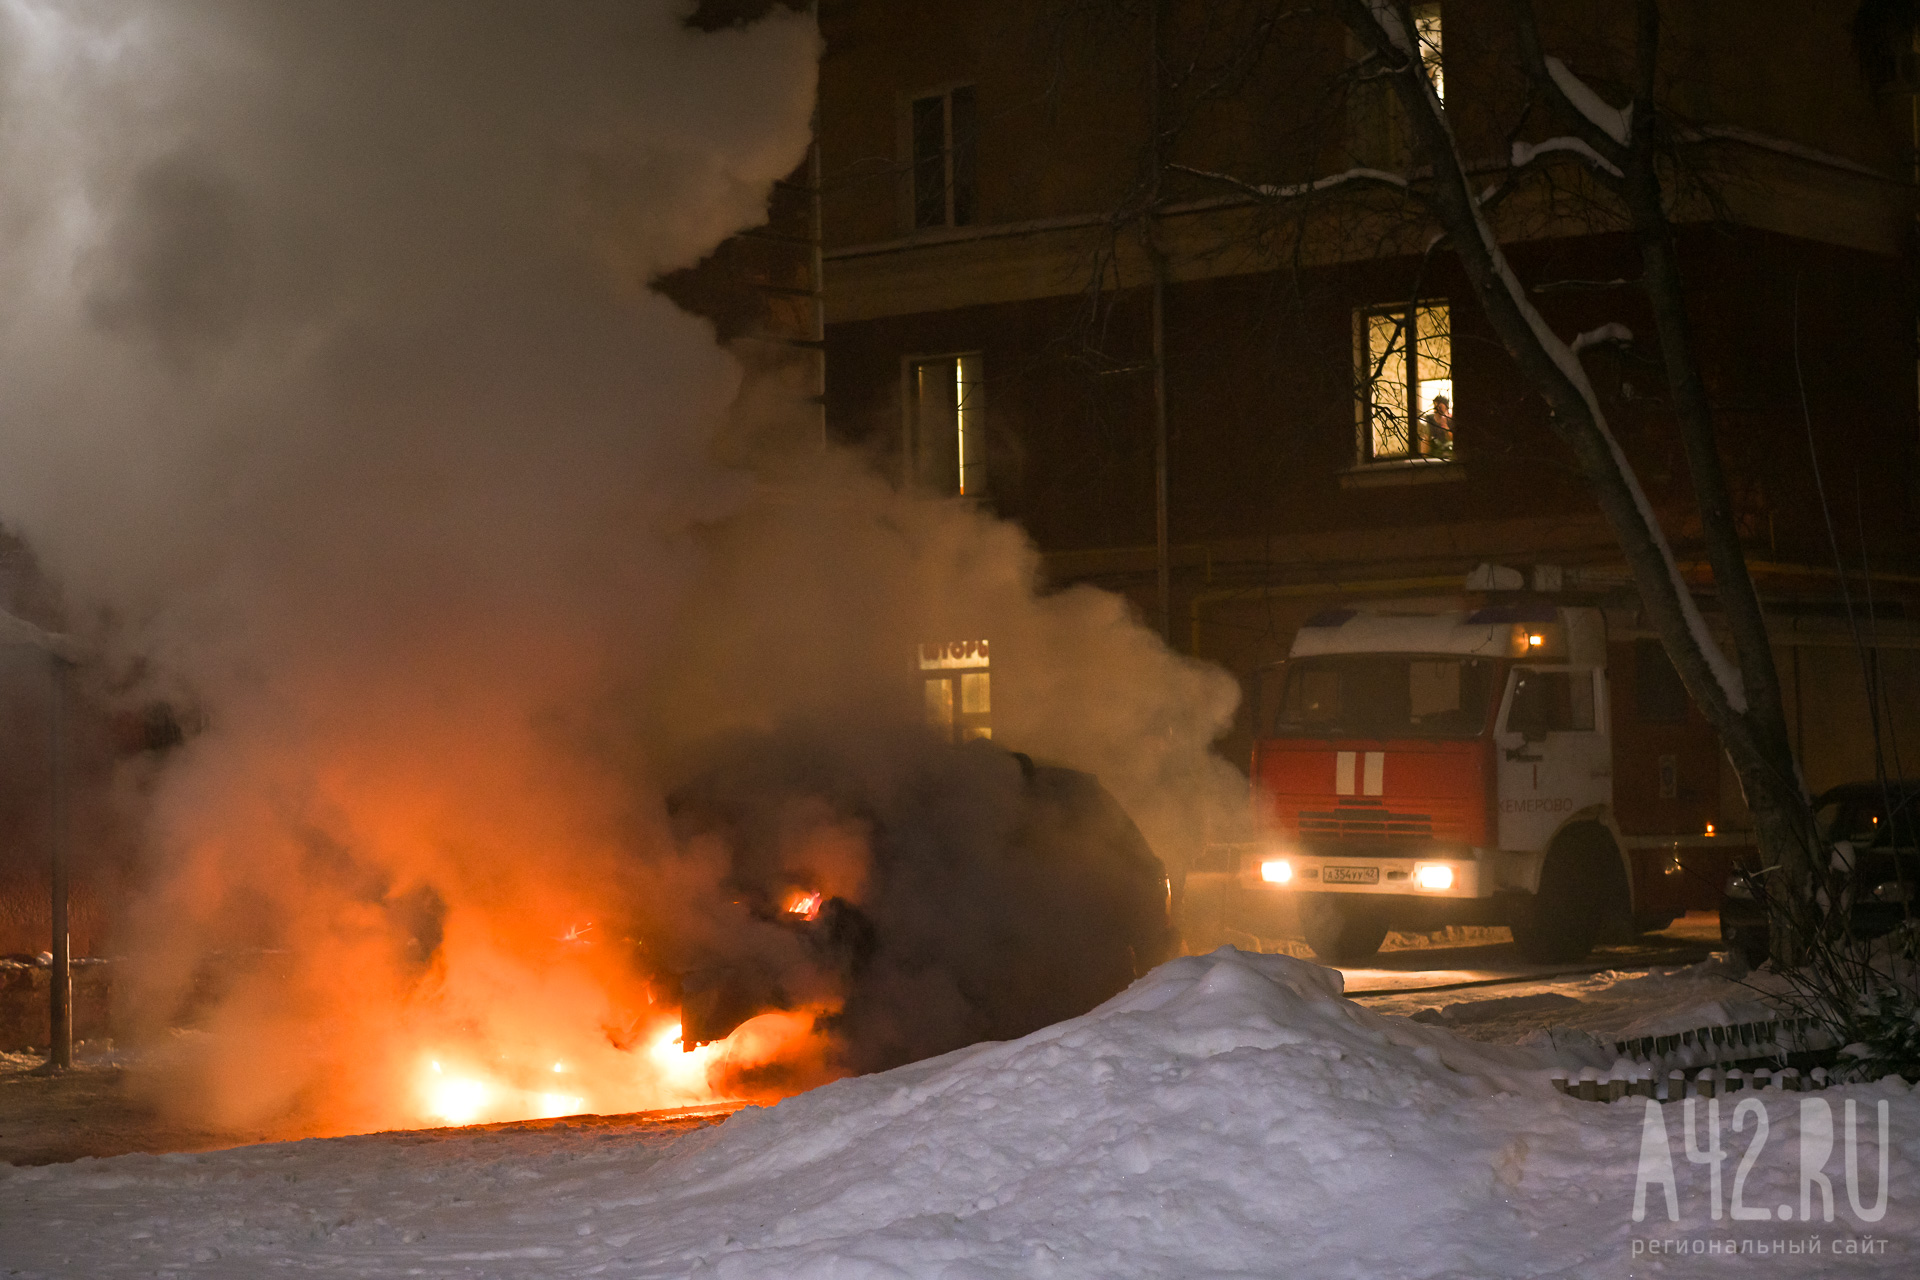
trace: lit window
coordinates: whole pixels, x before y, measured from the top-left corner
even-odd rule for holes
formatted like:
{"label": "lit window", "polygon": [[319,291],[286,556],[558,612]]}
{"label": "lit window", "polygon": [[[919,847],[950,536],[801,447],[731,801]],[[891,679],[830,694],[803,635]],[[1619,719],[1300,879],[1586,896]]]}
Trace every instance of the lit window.
{"label": "lit window", "polygon": [[910,361],[908,384],[909,411],[907,451],[911,478],[920,485],[939,494],[982,497],[987,481],[982,363],[978,355],[962,355]]}
{"label": "lit window", "polygon": [[1423,66],[1434,88],[1436,96],[1444,103],[1445,89],[1442,59],[1442,34],[1441,5],[1436,3],[1413,6],[1412,12]]}
{"label": "lit window", "polygon": [[917,228],[969,225],[975,221],[977,116],[974,86],[959,86],[943,93],[916,98],[911,103],[910,121],[912,227]]}
{"label": "lit window", "polygon": [[990,674],[985,672],[963,674],[960,678],[961,710],[965,715],[986,715],[991,713]]}
{"label": "lit window", "polygon": [[955,642],[921,643],[917,660],[922,675],[928,726],[945,740],[962,742],[977,738],[992,738],[990,647],[986,640]]}
{"label": "lit window", "polygon": [[[1369,50],[1350,34],[1346,50],[1355,72],[1349,81],[1346,94],[1347,146],[1351,163],[1399,172],[1411,164],[1404,113],[1396,93],[1386,79],[1379,75],[1379,64]],[[1423,68],[1444,106],[1445,99],[1441,7],[1439,3],[1415,4],[1411,10]]]}
{"label": "lit window", "polygon": [[1356,353],[1359,359],[1358,400],[1362,463],[1415,460],[1446,461],[1454,457],[1454,415],[1449,307],[1443,302],[1365,309],[1356,315]]}
{"label": "lit window", "polygon": [[953,722],[954,712],[951,682],[943,677],[925,681],[926,710],[928,724],[933,727],[950,730]]}

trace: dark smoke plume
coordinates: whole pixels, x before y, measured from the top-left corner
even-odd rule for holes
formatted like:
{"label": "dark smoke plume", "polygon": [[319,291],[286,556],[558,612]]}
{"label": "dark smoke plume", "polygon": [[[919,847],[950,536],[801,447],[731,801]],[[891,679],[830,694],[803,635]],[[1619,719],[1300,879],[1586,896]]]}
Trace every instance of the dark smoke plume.
{"label": "dark smoke plume", "polygon": [[[1178,846],[1234,776],[1206,750],[1233,707],[1230,680],[1170,653],[1100,592],[1037,593],[1036,557],[1017,531],[976,510],[905,496],[834,455],[754,473],[716,463],[713,445],[742,415],[782,413],[701,324],[646,287],[764,216],[767,191],[805,149],[819,41],[810,21],[787,10],[704,34],[673,0],[416,0],[400,5],[181,0],[145,5],[19,0],[0,10],[0,518],[27,541],[61,592],[65,624],[93,645],[96,695],[194,709],[199,729],[123,797],[142,822],[143,889],[127,913],[123,1023],[170,1047],[153,1087],[168,1104],[217,1122],[314,1131],[575,1105],[622,1110],[700,1094],[646,972],[613,934],[618,921],[722,916],[722,845],[675,831],[663,798],[726,754],[719,744],[793,724],[838,725],[821,749],[863,783],[866,809],[816,793],[847,839],[865,822],[989,842],[1018,772],[1003,755],[930,771],[915,750],[914,646],[930,638],[988,636],[1011,656],[995,687],[995,736],[1013,748],[1098,774],[1159,850]],[[871,869],[879,915],[917,911],[941,886]],[[894,809],[933,777],[958,788]],[[933,1044],[901,1032],[893,1058]]]}

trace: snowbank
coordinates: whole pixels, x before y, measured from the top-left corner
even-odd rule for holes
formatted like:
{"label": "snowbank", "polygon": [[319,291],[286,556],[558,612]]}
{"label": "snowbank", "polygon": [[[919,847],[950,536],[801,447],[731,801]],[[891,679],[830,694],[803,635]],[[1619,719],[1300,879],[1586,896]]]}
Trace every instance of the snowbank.
{"label": "snowbank", "polygon": [[1649,971],[1606,971],[1580,977],[1502,984],[1498,989],[1462,992],[1459,1000],[1435,1004],[1435,994],[1386,995],[1367,999],[1367,1007],[1381,1013],[1404,1014],[1486,1043],[1527,1045],[1549,1052],[1560,1065],[1608,1068],[1615,1060],[1614,1043],[1643,1037],[1677,1034],[1703,1026],[1726,1025],[1777,1018],[1790,1011],[1785,985],[1770,973],[1752,974],[1736,959],[1724,954],[1689,966]]}
{"label": "snowbank", "polygon": [[[1549,1049],[1471,1043],[1445,1029],[1372,1012],[1339,998],[1339,975],[1297,960],[1224,950],[1167,964],[1094,1012],[1013,1042],[982,1045],[883,1074],[843,1081],[689,1135],[645,1141],[599,1131],[385,1135],[0,1172],[0,1255],[21,1274],[120,1276],[178,1267],[195,1276],[254,1276],[267,1268],[429,1276],[1097,1277],[1617,1275],[1644,1269],[1647,1244],[1872,1236],[1894,1242],[1882,1252],[1827,1259],[1850,1275],[1912,1274],[1907,1248],[1920,1221],[1920,1105],[1897,1083],[1827,1092],[1860,1101],[1869,1132],[1877,1101],[1889,1101],[1894,1135],[1888,1212],[1868,1227],[1849,1219],[1838,1152],[1829,1165],[1842,1216],[1832,1224],[1710,1221],[1704,1172],[1685,1161],[1677,1108],[1669,1108],[1682,1219],[1668,1223],[1658,1190],[1652,1220],[1630,1221],[1646,1109],[1562,1099],[1545,1082]],[[1797,1203],[1796,1098],[1767,1094],[1777,1144],[1759,1155],[1745,1185],[1749,1205]],[[1725,1136],[1737,1157],[1751,1136]]]}

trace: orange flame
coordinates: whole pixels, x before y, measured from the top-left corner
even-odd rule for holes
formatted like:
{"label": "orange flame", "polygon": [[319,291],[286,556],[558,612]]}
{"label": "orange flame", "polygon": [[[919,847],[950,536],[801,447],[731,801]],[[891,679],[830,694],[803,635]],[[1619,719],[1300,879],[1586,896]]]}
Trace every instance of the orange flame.
{"label": "orange flame", "polygon": [[786,912],[810,922],[817,919],[822,905],[822,894],[817,891],[797,891],[787,899]]}
{"label": "orange flame", "polygon": [[[775,1011],[751,1018],[723,1040],[685,1049],[681,1024],[674,1020],[660,1021],[629,1049],[593,1054],[586,1070],[561,1060],[537,1071],[519,1071],[504,1057],[489,1064],[451,1050],[424,1057],[416,1078],[415,1123],[455,1126],[593,1113],[614,1114],[716,1103],[762,1101],[791,1089],[729,1086],[773,1064],[801,1065],[805,1084],[818,1083],[824,1063],[813,1033],[814,1011]],[[555,1075],[565,1077],[565,1089],[556,1089]]]}
{"label": "orange flame", "polygon": [[[593,1113],[616,1114],[779,1096],[830,1079],[826,1041],[807,1012],[752,1019],[718,1043],[683,1051],[677,1010],[648,985],[658,960],[634,941],[655,914],[729,901],[722,853],[630,827],[635,798],[629,781],[537,738],[527,704],[559,700],[566,687],[506,697],[487,665],[466,673],[455,645],[449,671],[426,688],[412,676],[354,692],[351,670],[314,682],[302,704],[204,739],[178,767],[171,813],[180,826],[169,875],[141,905],[141,934],[170,961],[137,974],[149,1008],[194,1007],[196,1035],[146,1073],[139,1090],[171,1114],[216,1128],[289,1137]],[[512,669],[551,675],[566,665],[537,647]]]}

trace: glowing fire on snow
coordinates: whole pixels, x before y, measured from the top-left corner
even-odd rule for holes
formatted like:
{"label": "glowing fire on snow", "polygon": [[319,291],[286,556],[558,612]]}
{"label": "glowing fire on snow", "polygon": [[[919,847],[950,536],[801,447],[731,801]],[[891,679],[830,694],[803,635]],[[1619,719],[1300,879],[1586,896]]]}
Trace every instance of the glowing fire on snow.
{"label": "glowing fire on snow", "polygon": [[674,1023],[657,1035],[647,1049],[647,1054],[663,1078],[671,1085],[688,1090],[697,1090],[705,1085],[710,1069],[723,1052],[724,1040],[687,1049],[683,1045],[682,1024]]}
{"label": "glowing fire on snow", "polygon": [[451,1125],[471,1124],[486,1107],[489,1101],[489,1088],[479,1080],[448,1076],[438,1060],[429,1063],[433,1078],[428,1085],[428,1114]]}
{"label": "glowing fire on snow", "polygon": [[[723,1040],[686,1048],[679,1021],[661,1022],[624,1052],[608,1048],[586,1073],[561,1060],[521,1075],[505,1060],[486,1064],[448,1052],[425,1058],[417,1083],[418,1114],[426,1123],[455,1126],[595,1113],[607,1114],[752,1100],[723,1087],[727,1069],[749,1070],[803,1052],[812,1039],[814,1012],[775,1011],[751,1018]],[[554,1088],[556,1075],[566,1077],[566,1091]]]}

